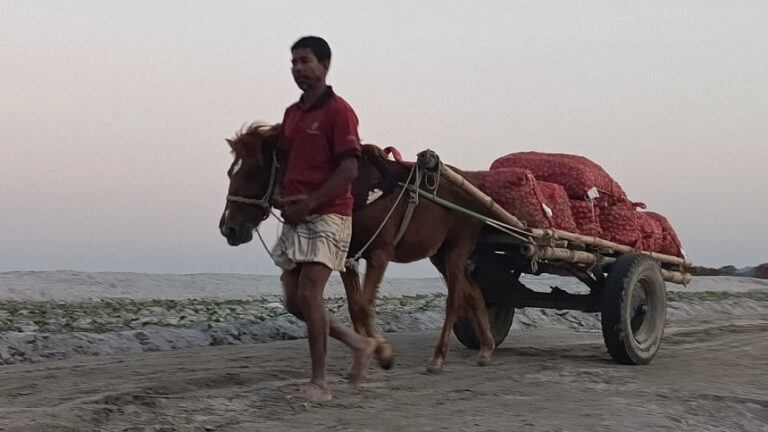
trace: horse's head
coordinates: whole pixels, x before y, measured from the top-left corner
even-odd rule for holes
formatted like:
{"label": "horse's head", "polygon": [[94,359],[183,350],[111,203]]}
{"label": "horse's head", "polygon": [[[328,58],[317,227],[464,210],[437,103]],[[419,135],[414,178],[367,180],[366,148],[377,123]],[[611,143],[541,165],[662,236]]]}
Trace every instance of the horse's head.
{"label": "horse's head", "polygon": [[227,173],[230,181],[226,205],[219,224],[220,231],[230,245],[235,246],[252,241],[252,232],[261,222],[269,216],[270,206],[269,202],[276,186],[277,176],[277,167],[275,153],[280,125],[269,126],[254,124],[237,133],[236,138],[227,140],[231,148],[234,159]]}

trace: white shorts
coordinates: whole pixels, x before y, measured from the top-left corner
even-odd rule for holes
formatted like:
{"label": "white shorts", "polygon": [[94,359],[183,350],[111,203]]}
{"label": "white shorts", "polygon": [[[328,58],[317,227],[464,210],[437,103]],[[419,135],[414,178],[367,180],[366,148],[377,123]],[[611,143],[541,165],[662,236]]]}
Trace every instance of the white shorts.
{"label": "white shorts", "polygon": [[328,214],[324,215],[309,215],[306,222],[293,226],[288,224],[284,225],[281,235],[272,250],[272,255],[276,265],[285,270],[293,270],[299,263],[314,262],[323,264],[335,271],[344,271],[352,230],[352,218],[335,214]]}

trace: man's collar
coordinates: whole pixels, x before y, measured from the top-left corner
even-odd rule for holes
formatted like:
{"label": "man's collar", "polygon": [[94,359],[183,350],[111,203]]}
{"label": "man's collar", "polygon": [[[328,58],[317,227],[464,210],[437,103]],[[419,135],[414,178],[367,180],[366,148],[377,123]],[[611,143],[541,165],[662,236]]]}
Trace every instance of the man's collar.
{"label": "man's collar", "polygon": [[326,89],[318,99],[310,106],[305,108],[302,104],[303,94],[299,101],[299,107],[304,111],[310,111],[318,109],[325,105],[335,94],[331,86],[327,86]]}

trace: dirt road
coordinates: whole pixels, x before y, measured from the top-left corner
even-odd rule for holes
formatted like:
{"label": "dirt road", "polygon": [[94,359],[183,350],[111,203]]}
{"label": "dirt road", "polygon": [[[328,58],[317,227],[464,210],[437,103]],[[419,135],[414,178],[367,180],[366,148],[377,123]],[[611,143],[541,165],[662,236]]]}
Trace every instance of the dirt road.
{"label": "dirt road", "polygon": [[599,333],[552,329],[514,331],[497,352],[493,365],[483,368],[474,365],[474,353],[453,342],[445,374],[433,377],[423,373],[425,362],[438,336],[433,332],[388,335],[399,357],[397,367],[390,371],[373,370],[368,383],[361,390],[350,389],[342,378],[350,358],[339,344],[330,345],[330,375],[335,397],[331,403],[309,408],[286,401],[304,381],[309,368],[306,340],[141,354],[120,358],[87,358],[48,363],[11,365],[0,368],[0,430],[25,431],[80,430],[127,431],[310,431],[493,431],[497,430],[564,431],[622,430],[768,431],[768,317],[757,315],[734,320],[692,322],[668,327],[662,350],[651,365],[639,367],[619,366],[608,359]]}

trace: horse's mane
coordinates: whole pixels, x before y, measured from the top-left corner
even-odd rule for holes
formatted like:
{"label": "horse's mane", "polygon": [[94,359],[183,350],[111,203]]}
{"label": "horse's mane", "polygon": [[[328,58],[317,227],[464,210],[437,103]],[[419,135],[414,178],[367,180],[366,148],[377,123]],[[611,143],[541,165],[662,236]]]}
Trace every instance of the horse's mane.
{"label": "horse's mane", "polygon": [[270,125],[257,122],[243,125],[236,133],[234,139],[226,139],[235,154],[248,154],[250,150],[256,150],[259,154],[262,150],[253,148],[258,144],[261,144],[270,139],[276,139],[280,131],[281,123]]}

